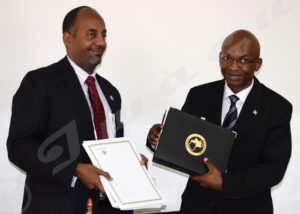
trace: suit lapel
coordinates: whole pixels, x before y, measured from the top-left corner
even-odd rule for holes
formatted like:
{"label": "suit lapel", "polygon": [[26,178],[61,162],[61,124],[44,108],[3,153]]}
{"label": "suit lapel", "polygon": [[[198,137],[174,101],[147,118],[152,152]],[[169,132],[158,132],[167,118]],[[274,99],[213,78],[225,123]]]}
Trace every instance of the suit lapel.
{"label": "suit lapel", "polygon": [[[213,89],[209,92],[208,93],[206,101],[205,100],[207,107],[207,120],[217,125],[221,125],[221,120],[222,104],[224,88],[225,80],[224,80],[217,82],[217,83]],[[212,98],[213,96],[213,100]]]}
{"label": "suit lapel", "polygon": [[111,94],[111,89],[103,80],[97,73],[96,76],[96,77],[99,84],[101,88],[111,109],[112,113],[115,113],[117,111],[115,101],[116,98]]}
{"label": "suit lapel", "polygon": [[82,121],[75,121],[78,122],[84,122],[86,125],[88,130],[90,130],[88,135],[90,139],[94,139],[93,129],[93,125],[92,121],[91,114],[87,101],[81,86],[76,74],[68,60],[66,56],[65,58],[58,63],[60,72],[62,73],[62,77],[63,83],[66,88],[73,103],[73,106],[75,109],[80,118],[84,118],[83,119]]}
{"label": "suit lapel", "polygon": [[237,137],[236,142],[238,142],[242,140],[246,135],[254,124],[254,123],[256,119],[257,115],[262,113],[261,100],[261,90],[260,83],[255,77],[254,81],[254,85],[247,98],[244,104],[240,114],[238,118],[237,123],[234,129],[237,133]]}
{"label": "suit lapel", "polygon": [[112,112],[115,116],[116,131],[116,135],[117,137],[121,137],[124,135],[123,128],[123,124],[121,121],[120,102],[120,98],[114,96],[118,96],[112,92],[115,92],[114,88],[103,78],[97,74],[96,73],[96,77],[99,84],[103,93],[104,94]]}

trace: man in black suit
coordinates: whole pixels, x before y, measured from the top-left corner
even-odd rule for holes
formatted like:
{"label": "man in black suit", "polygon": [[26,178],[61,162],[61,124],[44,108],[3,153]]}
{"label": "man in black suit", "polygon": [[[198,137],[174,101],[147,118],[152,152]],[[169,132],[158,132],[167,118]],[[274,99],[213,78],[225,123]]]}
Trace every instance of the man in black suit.
{"label": "man in black suit", "polygon": [[[292,105],[284,98],[259,82],[254,75],[262,65],[262,60],[260,56],[260,46],[256,37],[247,30],[239,30],[232,33],[224,40],[219,58],[220,66],[224,79],[195,87],[190,90],[181,111],[189,113],[197,117],[204,117],[212,123],[225,126],[238,133],[230,157],[226,173],[221,173],[207,157],[203,160],[209,171],[203,175],[191,176],[182,197],[181,213],[192,214],[265,214],[273,213],[273,207],[270,189],[281,181],[287,168],[291,153],[291,141],[290,122],[292,111]],[[150,149],[155,150],[155,146],[160,136],[159,131],[163,126],[157,123],[149,131],[147,145]],[[235,119],[227,124],[227,120],[234,111]]]}
{"label": "man in black suit", "polygon": [[[95,68],[100,64],[102,56],[106,48],[106,27],[103,19],[94,9],[84,6],[73,9],[67,14],[63,22],[63,39],[68,55],[58,62],[48,66],[27,73],[13,99],[11,123],[7,143],[9,160],[26,172],[26,179],[22,213],[51,214],[86,213],[86,203],[89,197],[93,200],[93,213],[124,213],[119,210],[113,209],[105,196],[100,197],[100,192],[104,192],[99,176],[103,176],[107,179],[112,179],[108,173],[92,165],[90,160],[81,144],[85,140],[119,137],[123,136],[123,126],[120,120],[121,98],[117,89],[109,82],[97,74]],[[92,87],[88,83],[88,79],[92,81]]]}

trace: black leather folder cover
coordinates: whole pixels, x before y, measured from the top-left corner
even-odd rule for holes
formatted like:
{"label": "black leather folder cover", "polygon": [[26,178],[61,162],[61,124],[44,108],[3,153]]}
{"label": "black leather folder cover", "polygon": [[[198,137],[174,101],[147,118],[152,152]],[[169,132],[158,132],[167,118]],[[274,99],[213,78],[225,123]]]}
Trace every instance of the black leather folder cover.
{"label": "black leather folder cover", "polygon": [[201,175],[207,172],[207,169],[202,160],[206,157],[213,162],[218,169],[222,172],[226,171],[228,161],[235,137],[235,134],[229,130],[216,125],[171,107],[167,115],[158,145],[153,157],[153,162],[161,164],[166,166],[186,173],[192,175]]}

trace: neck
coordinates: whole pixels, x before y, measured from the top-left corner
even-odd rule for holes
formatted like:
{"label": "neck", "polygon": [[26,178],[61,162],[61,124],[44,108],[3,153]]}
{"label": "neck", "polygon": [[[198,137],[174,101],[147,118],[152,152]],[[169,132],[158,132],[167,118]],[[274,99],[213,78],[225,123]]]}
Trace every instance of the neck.
{"label": "neck", "polygon": [[85,68],[81,66],[80,66],[84,71],[90,75],[93,74],[95,67],[91,68]]}

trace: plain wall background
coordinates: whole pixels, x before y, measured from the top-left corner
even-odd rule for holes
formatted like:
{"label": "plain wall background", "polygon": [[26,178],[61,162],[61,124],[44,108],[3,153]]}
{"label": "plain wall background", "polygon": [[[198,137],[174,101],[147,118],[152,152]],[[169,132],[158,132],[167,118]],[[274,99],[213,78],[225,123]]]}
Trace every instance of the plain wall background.
{"label": "plain wall background", "polygon": [[[90,1],[18,0],[0,0],[0,67],[0,143],[0,213],[20,213],[24,184],[24,174],[16,169],[7,159],[6,142],[9,124],[12,97],[25,74],[29,71],[60,60],[65,54],[61,30],[62,21],[67,12],[80,5],[86,5],[96,8],[104,18],[108,31],[108,47],[98,72],[112,82],[120,90],[123,100],[122,116],[126,127],[125,134],[132,139],[140,151],[152,159],[151,154],[145,147],[145,140],[148,130],[153,123],[160,122],[164,110],[170,106],[181,108],[189,89],[193,86],[222,78],[218,64],[218,55],[221,43],[228,34],[237,29],[243,28],[252,31],[258,38],[261,44],[261,55],[264,61],[261,69],[257,76],[259,80],[288,99],[295,106],[292,120],[293,154],[285,178],[273,191],[275,214],[287,213],[292,214],[299,213],[300,205],[300,148],[299,143],[300,112],[299,85],[300,67],[299,63],[300,37],[300,0],[254,0],[250,1],[232,0],[223,1],[213,0],[128,0]],[[166,200],[167,204],[166,210],[177,210],[181,201],[180,196],[185,186],[187,177],[182,174],[150,164],[149,170]]]}

